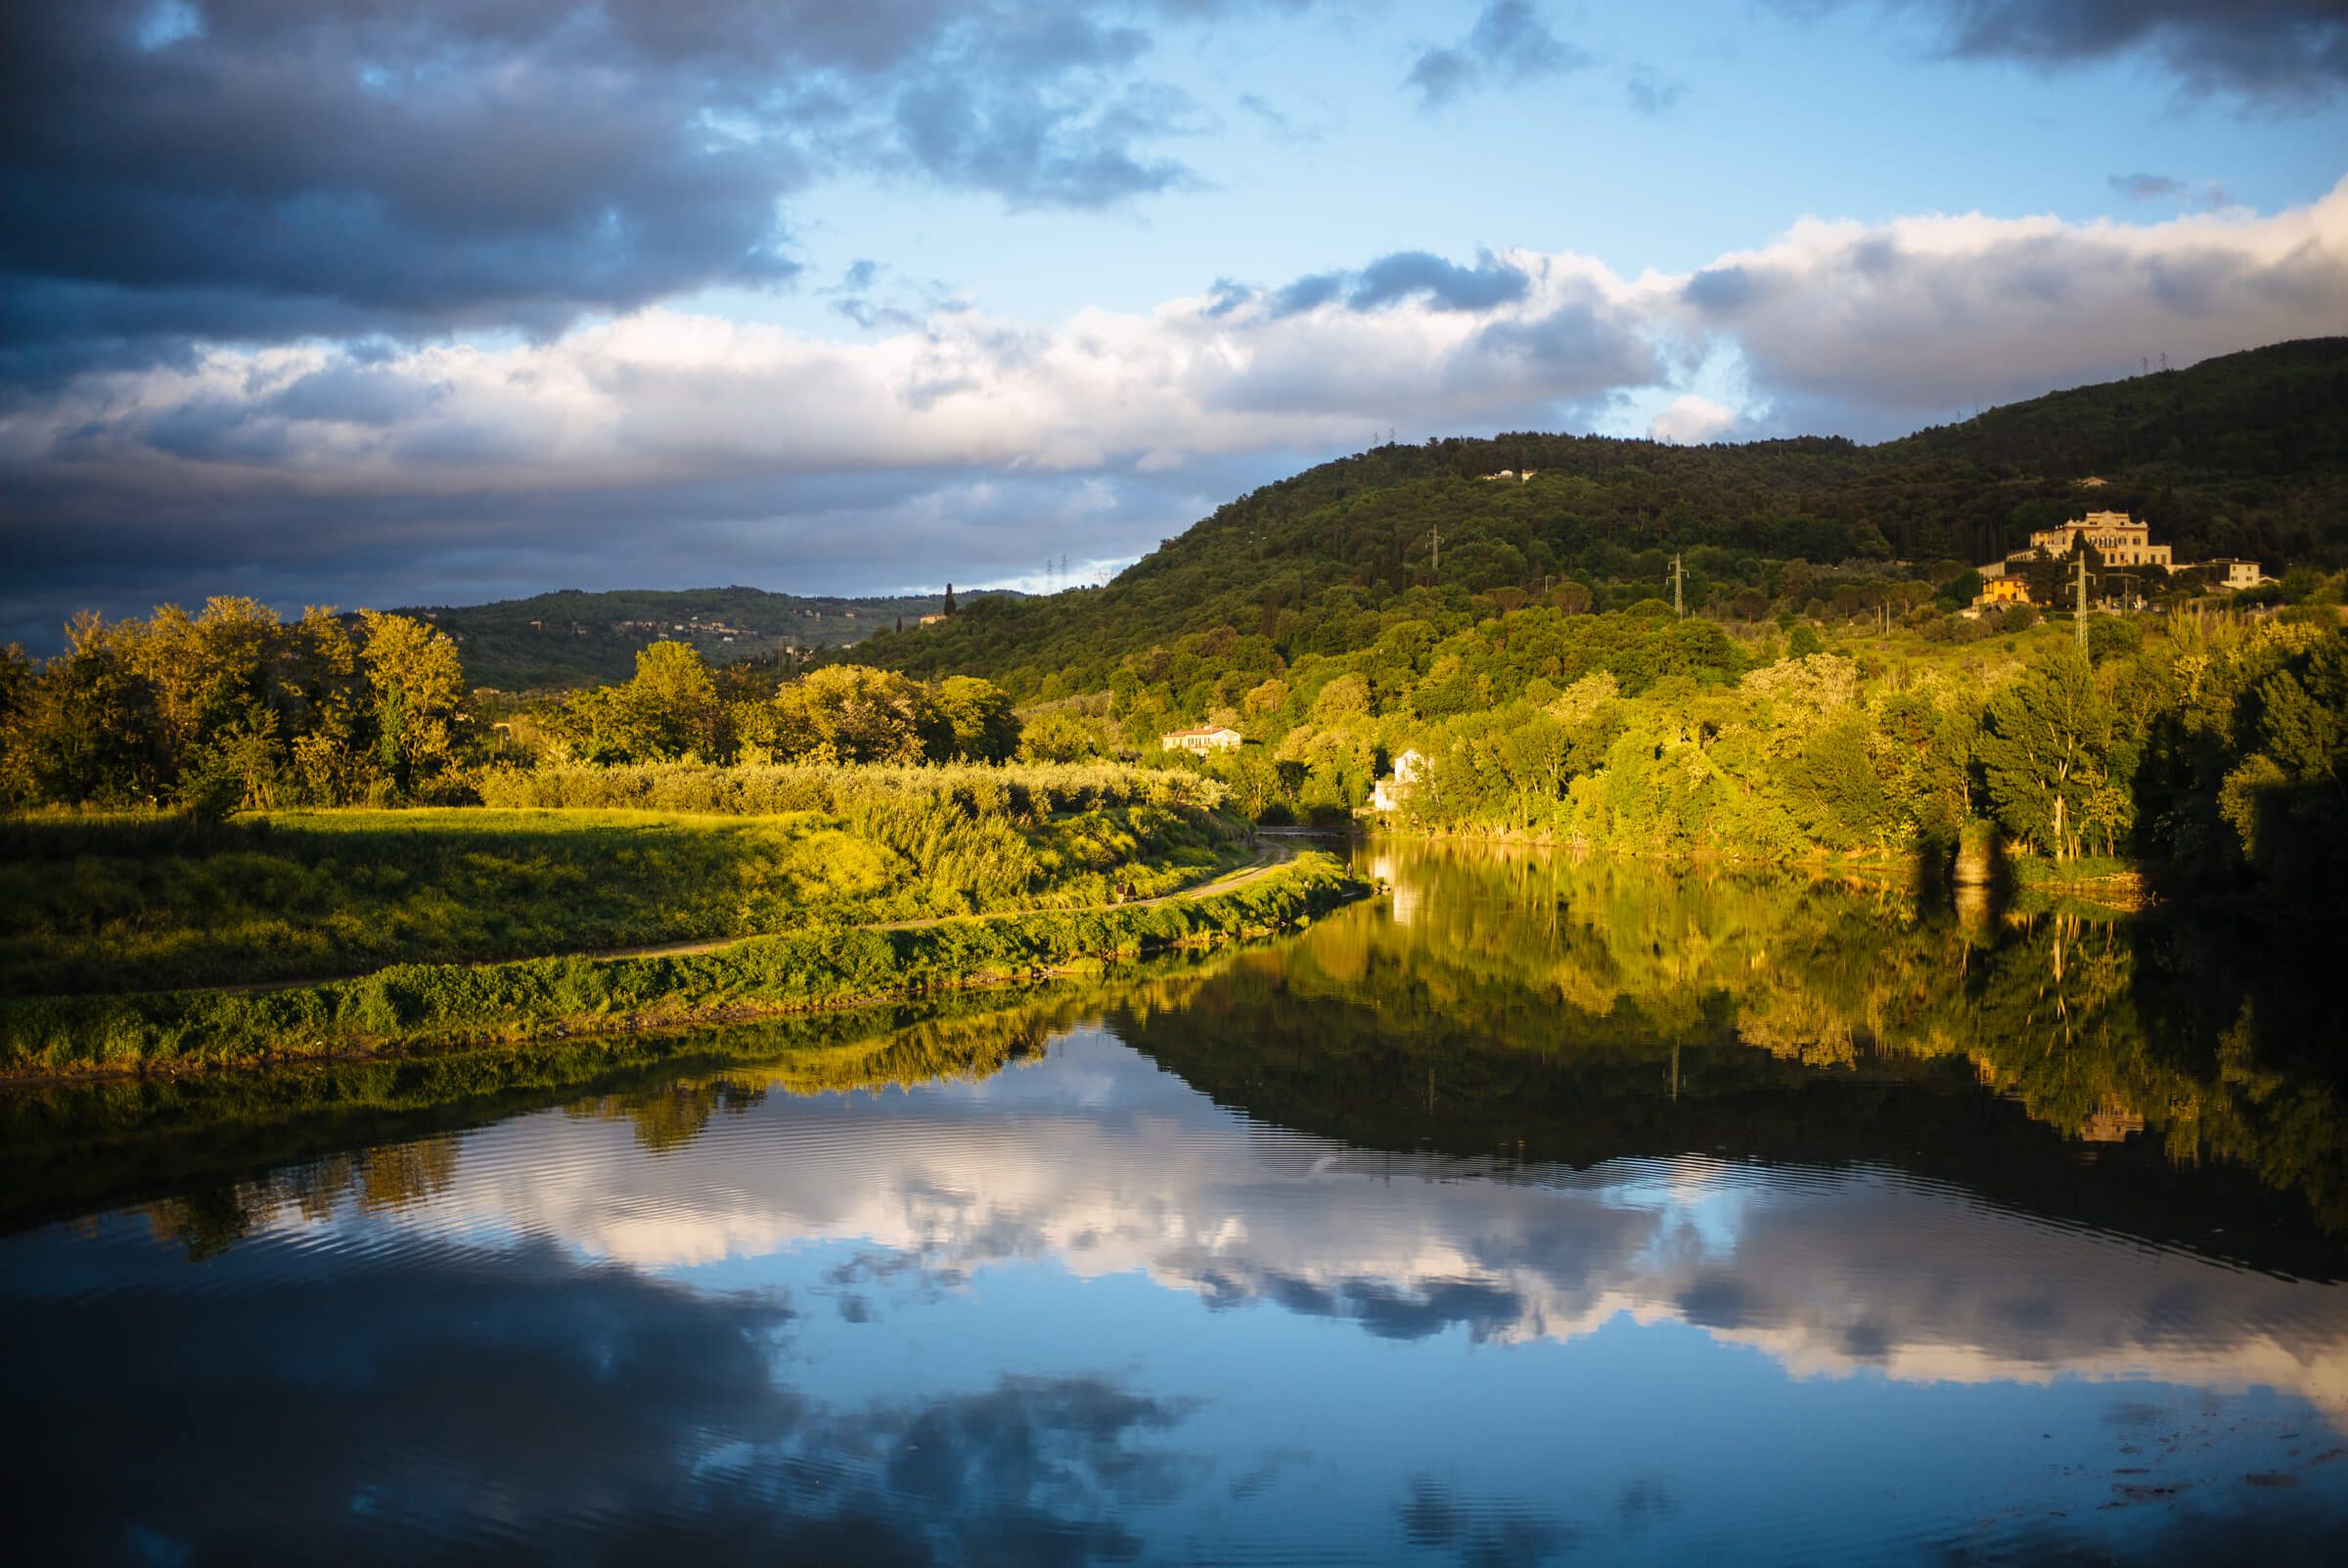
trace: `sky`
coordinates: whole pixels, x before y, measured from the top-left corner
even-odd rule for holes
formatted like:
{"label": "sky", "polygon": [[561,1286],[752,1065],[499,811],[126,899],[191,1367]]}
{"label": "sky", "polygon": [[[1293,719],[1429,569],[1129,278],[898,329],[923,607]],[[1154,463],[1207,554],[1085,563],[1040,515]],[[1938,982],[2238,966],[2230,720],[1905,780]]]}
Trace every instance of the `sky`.
{"label": "sky", "polygon": [[1097,579],[1255,485],[1387,439],[1542,429],[1703,441],[1818,432],[1875,441],[2018,398],[2296,337],[2348,334],[2348,7],[2339,0],[1693,0],[1673,7],[1322,0],[23,0],[0,11],[0,639],[53,651],[66,617],[248,593],[281,607],[464,604],[559,588],[756,586],[790,593],[877,593]]}

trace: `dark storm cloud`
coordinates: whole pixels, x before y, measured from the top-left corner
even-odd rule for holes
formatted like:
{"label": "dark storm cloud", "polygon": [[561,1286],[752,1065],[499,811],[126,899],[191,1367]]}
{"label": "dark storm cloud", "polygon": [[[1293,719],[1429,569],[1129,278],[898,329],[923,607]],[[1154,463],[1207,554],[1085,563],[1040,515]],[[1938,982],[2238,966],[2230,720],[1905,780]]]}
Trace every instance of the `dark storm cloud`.
{"label": "dark storm cloud", "polygon": [[1473,268],[1466,268],[1424,251],[1406,251],[1383,256],[1363,269],[1347,303],[1355,310],[1368,310],[1415,295],[1423,295],[1440,309],[1480,312],[1522,298],[1530,284],[1525,272],[1484,254]]}
{"label": "dark storm cloud", "polygon": [[269,399],[263,407],[269,412],[299,420],[385,426],[415,418],[429,409],[434,399],[434,391],[385,370],[342,361],[302,377]]}
{"label": "dark storm cloud", "polygon": [[2113,190],[2131,202],[2170,200],[2221,208],[2232,204],[2232,200],[2225,188],[2216,182],[2191,183],[2172,176],[2150,173],[2108,176],[2108,183]]}
{"label": "dark storm cloud", "polygon": [[2184,182],[2169,176],[2145,173],[2108,176],[2108,182],[2115,191],[2131,200],[2138,201],[2149,200],[2181,194],[2186,188]]}
{"label": "dark storm cloud", "polygon": [[1558,38],[1527,0],[1495,0],[1481,12],[1466,36],[1454,44],[1431,47],[1422,53],[1405,78],[1405,85],[1419,94],[1422,108],[1430,110],[1491,85],[1513,86],[1582,68],[1592,64],[1590,55]]}
{"label": "dark storm cloud", "polygon": [[1657,378],[1660,368],[1651,345],[1622,321],[1604,316],[1587,302],[1570,302],[1533,319],[1497,321],[1479,331],[1474,343],[1486,357],[1519,359],[1550,373],[1571,371],[1586,392],[1649,382]]}
{"label": "dark storm cloud", "polygon": [[987,191],[1016,205],[1103,206],[1192,181],[1182,163],[1145,149],[1190,124],[1192,105],[1137,74],[1150,33],[1093,13],[1150,20],[1159,8],[1070,0],[1043,7],[919,0],[843,7],[829,0],[409,0],[322,7],[289,0],[214,0],[199,8],[134,0],[32,0],[0,13],[0,374],[19,381],[170,356],[189,339],[245,340],[497,326],[546,336],[589,310],[621,310],[705,285],[777,286],[795,275],[781,202],[819,177],[853,167]]}
{"label": "dark storm cloud", "polygon": [[[2012,60],[2043,67],[2055,67],[2134,55],[2156,61],[2192,92],[2226,92],[2277,110],[2306,109],[2331,97],[2348,81],[2348,9],[2334,0],[1880,0],[1884,4],[1923,13],[1937,23],[1944,53],[1960,59]],[[1814,8],[1821,0],[1796,0]]]}
{"label": "dark storm cloud", "polygon": [[[97,476],[0,497],[0,645],[15,641],[41,654],[58,650],[66,616],[83,606],[113,617],[144,613],[159,603],[200,604],[209,594],[248,594],[293,614],[311,602],[342,607],[478,603],[560,588],[695,588],[722,578],[788,594],[875,593],[994,581],[1038,571],[1047,554],[1082,560],[1131,559],[1227,500],[1293,470],[1296,459],[1276,453],[1194,462],[1179,471],[1055,474],[950,469],[744,479],[601,491],[337,498],[332,527],[319,526],[319,501],[305,494],[137,496]],[[171,429],[174,440],[224,450],[240,439],[235,422],[222,417]]]}
{"label": "dark storm cloud", "polygon": [[925,171],[942,182],[993,192],[1016,205],[1104,206],[1127,198],[1194,184],[1197,178],[1178,160],[1138,157],[1133,144],[1177,133],[1190,116],[1189,100],[1167,89],[1132,90],[1091,114],[1022,94],[987,91],[963,81],[939,80],[903,93],[896,104],[896,125],[906,151]]}
{"label": "dark storm cloud", "polygon": [[[1522,269],[1485,253],[1469,268],[1425,251],[1401,251],[1379,257],[1356,272],[1333,271],[1303,276],[1265,296],[1275,318],[1307,312],[1341,298],[1348,309],[1361,313],[1418,297],[1439,310],[1482,312],[1524,298],[1532,281]],[[1224,302],[1237,287],[1224,280],[1216,284],[1218,306],[1226,311],[1233,307]]]}
{"label": "dark storm cloud", "polygon": [[1271,297],[1271,308],[1276,317],[1308,312],[1337,297],[1344,288],[1344,274],[1332,272],[1309,275],[1298,279],[1274,293]]}
{"label": "dark storm cloud", "polygon": [[1695,273],[1683,288],[1683,295],[1689,303],[1706,314],[1730,316],[1754,299],[1764,288],[1759,279],[1744,266],[1733,264],[1706,269]]}

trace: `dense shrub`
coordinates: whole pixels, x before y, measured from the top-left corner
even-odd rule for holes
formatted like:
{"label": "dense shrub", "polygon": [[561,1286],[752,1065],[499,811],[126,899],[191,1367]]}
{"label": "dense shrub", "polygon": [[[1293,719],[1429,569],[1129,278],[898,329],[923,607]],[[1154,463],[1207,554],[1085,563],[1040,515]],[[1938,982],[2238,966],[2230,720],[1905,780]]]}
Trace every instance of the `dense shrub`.
{"label": "dense shrub", "polygon": [[506,809],[551,807],[642,809],[711,814],[755,815],[804,811],[842,815],[884,801],[911,799],[953,803],[973,813],[1030,821],[1059,812],[1141,804],[1166,809],[1215,810],[1223,804],[1228,791],[1219,782],[1178,770],[1143,769],[1104,763],[1035,764],[1002,767],[975,764],[921,766],[790,764],[719,766],[683,762],[623,766],[545,765],[531,771],[500,769],[483,774],[477,785],[483,804]]}

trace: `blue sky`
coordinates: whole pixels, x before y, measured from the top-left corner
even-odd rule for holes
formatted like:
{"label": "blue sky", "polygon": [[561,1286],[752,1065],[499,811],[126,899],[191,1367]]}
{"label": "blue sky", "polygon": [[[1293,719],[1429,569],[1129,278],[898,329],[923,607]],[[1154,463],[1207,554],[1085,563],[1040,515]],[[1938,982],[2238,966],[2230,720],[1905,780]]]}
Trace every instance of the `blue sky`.
{"label": "blue sky", "polygon": [[0,634],[50,647],[65,614],[245,591],[283,605],[462,602],[557,586],[751,584],[806,593],[1026,581],[1059,556],[1105,571],[1250,486],[1378,439],[1533,427],[1706,440],[1816,430],[1877,439],[2018,396],[2348,326],[2348,21],[2331,0],[1776,0],[1649,7],[1136,0],[991,6],[922,0],[848,8],[802,0],[533,0],[325,6],[287,0],[101,0],[11,7],[0,49],[23,73],[0,114]]}

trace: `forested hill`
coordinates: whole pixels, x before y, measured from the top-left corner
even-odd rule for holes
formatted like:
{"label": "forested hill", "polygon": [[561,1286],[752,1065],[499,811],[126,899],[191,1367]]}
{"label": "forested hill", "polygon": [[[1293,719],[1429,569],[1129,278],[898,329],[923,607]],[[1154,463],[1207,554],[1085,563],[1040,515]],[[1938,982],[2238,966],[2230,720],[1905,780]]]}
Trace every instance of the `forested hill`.
{"label": "forested hill", "polygon": [[1350,650],[1380,635],[1388,603],[1406,598],[1423,613],[1488,613],[1530,601],[1604,609],[1666,597],[1669,556],[1684,554],[1688,605],[1755,618],[1774,609],[1841,608],[1891,582],[1941,583],[2026,543],[2029,532],[2096,509],[2131,512],[2185,560],[2235,555],[2281,567],[2348,563],[2348,338],[2285,343],[2130,380],[2055,393],[1874,447],[1829,437],[1685,448],[1640,440],[1526,433],[1379,448],[1312,469],[1228,504],[1100,589],[971,605],[945,626],[873,638],[857,657],[928,676],[953,671],[991,676],[1025,700],[1102,690],[1128,658],[1222,627],[1283,659]]}
{"label": "forested hill", "polygon": [[1944,458],[2060,478],[2141,472],[2149,481],[2222,474],[2239,480],[2280,480],[2348,470],[2348,338],[2305,339],[2205,361],[2184,372],[2166,372],[2058,392],[1991,410],[1959,426],[1931,428],[1873,450],[1894,464]]}
{"label": "forested hill", "polygon": [[401,611],[427,619],[456,638],[470,684],[506,691],[572,688],[624,681],[632,675],[637,651],[656,640],[690,642],[712,663],[741,660],[786,648],[824,649],[849,646],[902,618],[909,626],[942,607],[939,596],[881,598],[799,597],[742,586],[680,591],[628,590],[594,593],[568,590],[474,606],[433,606]]}

